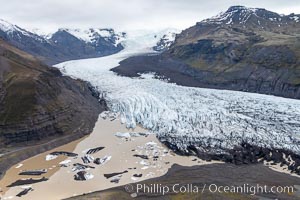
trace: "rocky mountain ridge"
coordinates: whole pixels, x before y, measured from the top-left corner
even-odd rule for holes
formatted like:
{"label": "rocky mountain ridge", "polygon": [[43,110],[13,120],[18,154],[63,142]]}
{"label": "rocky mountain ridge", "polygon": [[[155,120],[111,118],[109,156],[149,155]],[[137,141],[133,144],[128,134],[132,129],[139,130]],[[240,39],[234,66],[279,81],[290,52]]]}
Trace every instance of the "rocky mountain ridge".
{"label": "rocky mountain ridge", "polygon": [[68,60],[77,59],[97,57],[109,55],[118,52],[124,48],[120,42],[126,37],[125,32],[117,33],[112,29],[95,29],[91,28],[86,30],[78,29],[72,29],[62,28],[51,34],[40,34],[38,30],[32,32],[19,27],[1,19],[0,21],[0,37],[7,42],[37,57],[41,60],[48,64],[54,64]]}
{"label": "rocky mountain ridge", "polygon": [[201,22],[199,22],[199,24],[203,23],[214,24],[228,24],[226,25],[240,24],[245,25],[248,29],[251,24],[257,28],[259,26],[263,29],[269,27],[267,26],[274,25],[280,27],[286,24],[291,23],[298,23],[300,18],[300,15],[297,15],[293,13],[288,15],[281,15],[277,13],[270,11],[267,10],[263,8],[250,8],[243,6],[231,6],[226,12],[222,12],[215,16],[204,20]]}
{"label": "rocky mountain ridge", "polygon": [[[0,19],[0,38],[22,50],[35,56],[47,64],[51,65],[70,60],[101,57],[116,53],[124,49],[123,43],[127,38],[127,32],[117,32],[111,28],[90,28],[86,29],[72,28],[60,28],[56,31],[52,32],[45,32],[39,29],[26,30],[8,22]],[[176,29],[167,29],[165,34],[160,38],[158,43],[153,48],[154,51],[162,52],[168,49],[174,41],[176,33],[180,31]]]}
{"label": "rocky mountain ridge", "polygon": [[216,16],[202,21],[178,34],[173,45],[166,51],[160,55],[146,58],[137,57],[130,58],[122,62],[120,67],[113,69],[117,73],[130,76],[138,76],[139,73],[148,72],[156,72],[159,76],[168,78],[173,82],[183,85],[197,87],[201,87],[244,91],[275,95],[292,98],[300,98],[300,65],[299,61],[300,55],[300,28],[299,15],[294,14],[286,15],[281,15],[264,9],[248,8],[241,6],[232,6],[227,11]]}

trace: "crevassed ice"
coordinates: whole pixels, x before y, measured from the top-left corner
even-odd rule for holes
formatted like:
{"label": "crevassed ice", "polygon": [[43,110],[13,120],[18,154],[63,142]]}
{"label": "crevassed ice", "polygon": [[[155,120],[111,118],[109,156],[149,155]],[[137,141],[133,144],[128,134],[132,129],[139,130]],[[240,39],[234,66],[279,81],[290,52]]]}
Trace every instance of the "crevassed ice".
{"label": "crevassed ice", "polygon": [[216,152],[220,152],[225,148],[230,148],[243,142],[265,147],[288,149],[300,154],[300,101],[291,99],[257,94],[232,91],[208,89],[186,87],[168,83],[153,78],[152,74],[146,74],[139,78],[131,78],[118,76],[109,70],[117,65],[122,60],[130,56],[145,53],[149,53],[160,37],[153,38],[155,34],[128,34],[124,50],[116,54],[106,57],[65,62],[57,65],[65,74],[89,81],[101,91],[106,93],[109,108],[114,112],[120,113],[122,121],[126,123],[128,127],[135,127],[137,123],[157,133],[158,137],[175,145],[184,151],[189,144],[201,144],[202,147],[209,146]]}

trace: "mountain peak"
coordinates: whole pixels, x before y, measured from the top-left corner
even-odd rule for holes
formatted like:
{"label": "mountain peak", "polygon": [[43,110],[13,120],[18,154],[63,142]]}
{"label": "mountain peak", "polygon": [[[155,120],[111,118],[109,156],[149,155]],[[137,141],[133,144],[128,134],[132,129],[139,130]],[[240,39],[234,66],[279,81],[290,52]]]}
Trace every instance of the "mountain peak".
{"label": "mountain peak", "polygon": [[116,47],[124,38],[125,37],[125,33],[116,33],[114,29],[110,28],[89,28],[85,29],[73,28],[61,28],[55,33],[60,32],[66,32],[69,34],[70,34],[78,39],[88,43],[92,43],[96,41],[100,38],[103,38],[104,40],[113,42]]}
{"label": "mountain peak", "polygon": [[0,30],[4,31],[5,32],[11,32],[17,29],[18,27],[10,23],[9,22],[2,19],[0,19]]}
{"label": "mountain peak", "polygon": [[31,37],[37,40],[43,40],[43,39],[34,33],[31,32],[19,27],[19,26],[13,24],[5,20],[1,19],[0,20],[0,36],[1,38],[5,38],[10,37],[10,39],[15,40],[20,40],[22,37],[23,36]]}
{"label": "mountain peak", "polygon": [[234,12],[243,11],[250,12],[254,13],[259,10],[266,10],[263,8],[253,8],[244,6],[236,5],[238,6],[233,6],[229,7],[227,11],[225,12],[227,13]]}
{"label": "mountain peak", "polygon": [[204,20],[200,23],[216,24],[225,25],[239,25],[256,27],[263,28],[267,27],[272,24],[272,25],[279,26],[279,27],[285,24],[297,22],[298,16],[292,15],[294,16],[290,16],[280,15],[277,13],[270,11],[267,10],[263,8],[253,8],[242,6],[232,6],[228,8],[226,12],[222,12],[219,14],[213,17]]}

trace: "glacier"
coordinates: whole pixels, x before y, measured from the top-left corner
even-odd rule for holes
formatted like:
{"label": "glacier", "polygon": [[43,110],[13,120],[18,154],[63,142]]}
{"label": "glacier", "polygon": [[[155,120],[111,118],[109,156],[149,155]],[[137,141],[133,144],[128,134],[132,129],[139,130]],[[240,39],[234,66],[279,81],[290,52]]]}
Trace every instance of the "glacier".
{"label": "glacier", "polygon": [[133,55],[148,54],[155,53],[152,48],[163,35],[165,31],[157,32],[137,31],[135,32],[128,32],[127,37],[123,42],[125,49],[116,54],[104,57],[69,61],[56,65],[64,74],[70,76],[88,81],[98,89],[106,99],[110,111],[119,114],[122,122],[126,124],[128,128],[134,128],[138,123],[155,133],[161,141],[171,143],[182,151],[187,151],[189,145],[194,144],[203,147],[208,147],[215,153],[222,153],[224,149],[230,149],[244,142],[262,147],[289,150],[300,155],[300,101],[298,100],[259,94],[233,91],[187,87],[178,85],[154,78],[154,74],[144,74],[138,78],[132,78],[120,76],[109,70],[117,66],[119,62]]}

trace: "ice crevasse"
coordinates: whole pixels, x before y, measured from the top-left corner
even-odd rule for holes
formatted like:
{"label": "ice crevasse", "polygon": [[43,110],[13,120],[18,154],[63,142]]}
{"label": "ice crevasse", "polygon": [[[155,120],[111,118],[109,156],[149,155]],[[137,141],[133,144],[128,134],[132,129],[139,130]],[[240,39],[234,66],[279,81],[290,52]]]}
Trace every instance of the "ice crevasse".
{"label": "ice crevasse", "polygon": [[204,147],[208,147],[214,152],[220,153],[225,149],[229,149],[244,142],[264,147],[287,149],[300,154],[300,101],[292,99],[249,93],[233,91],[185,87],[159,80],[154,78],[153,74],[144,74],[139,78],[131,78],[119,76],[109,70],[117,65],[122,60],[133,55],[148,53],[152,52],[151,48],[162,33],[135,33],[129,35],[124,42],[125,49],[117,54],[99,58],[70,61],[55,65],[65,74],[91,82],[95,86],[104,93],[109,107],[112,112],[120,113],[121,121],[127,124],[128,128],[135,127],[138,122],[144,127],[155,132],[162,141],[168,141],[181,150],[186,150],[189,145],[193,144]]}

